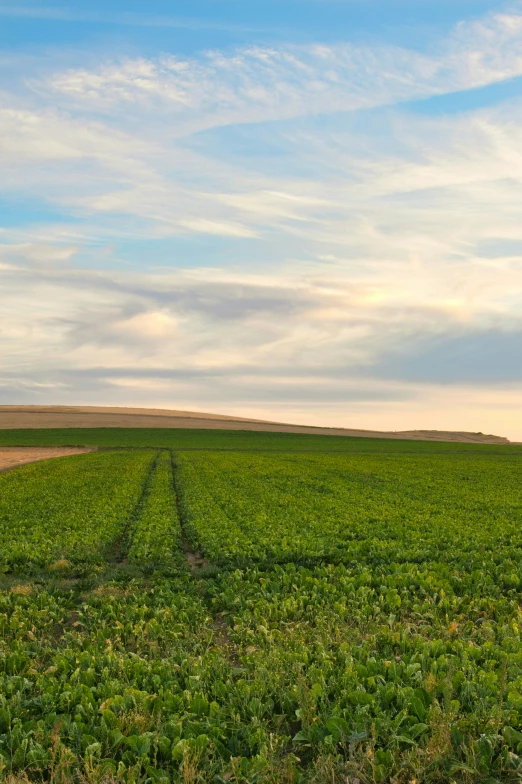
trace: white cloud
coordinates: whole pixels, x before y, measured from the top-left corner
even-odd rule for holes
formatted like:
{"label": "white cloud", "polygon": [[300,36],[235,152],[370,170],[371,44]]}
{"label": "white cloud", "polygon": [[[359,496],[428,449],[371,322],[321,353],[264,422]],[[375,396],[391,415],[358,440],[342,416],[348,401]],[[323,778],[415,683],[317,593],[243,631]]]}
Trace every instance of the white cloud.
{"label": "white cloud", "polygon": [[34,160],[67,160],[90,158],[116,169],[126,168],[133,159],[143,153],[145,145],[122,131],[112,128],[111,132],[107,133],[107,127],[94,119],[88,121],[72,118],[66,114],[47,108],[36,111],[26,109],[4,107],[0,108],[0,151],[8,164],[10,158]]}
{"label": "white cloud", "polygon": [[157,393],[164,394],[169,392],[172,393],[175,387],[180,385],[165,380],[152,377],[150,378],[129,378],[107,377],[105,380],[107,384],[117,387],[128,389],[144,390],[148,393]]}
{"label": "white cloud", "polygon": [[[3,226],[0,249],[2,292],[0,331],[5,399],[15,390],[62,390],[69,400],[118,401],[117,392],[136,395],[135,401],[203,408],[260,415],[336,424],[318,407],[328,405],[339,422],[345,400],[346,425],[392,427],[406,426],[441,426],[452,420],[451,405],[470,423],[480,412],[494,424],[492,401],[515,417],[517,390],[498,391],[499,379],[516,385],[519,379],[506,362],[493,373],[473,365],[478,387],[467,386],[465,375],[444,386],[407,378],[403,358],[459,338],[463,345],[490,333],[501,346],[503,334],[522,335],[522,110],[517,103],[444,117],[420,116],[392,103],[495,82],[522,73],[522,17],[511,13],[460,26],[451,38],[427,55],[388,47],[296,46],[210,54],[189,61],[167,57],[103,63],[97,70],[76,69],[30,80],[28,92],[7,98],[0,113],[0,157],[6,194],[40,200],[65,217],[35,219],[31,225]],[[521,243],[510,255],[481,255],[480,245],[501,240]],[[381,106],[356,121],[337,111]],[[129,268],[125,254],[139,240],[142,257]],[[161,261],[156,257],[157,240],[167,243]],[[446,401],[439,419],[434,414],[438,399]]]}
{"label": "white cloud", "polygon": [[170,313],[159,311],[152,311],[139,313],[127,319],[115,322],[113,327],[115,331],[120,333],[124,336],[129,336],[135,339],[158,340],[172,338],[177,333],[177,321]]}
{"label": "white cloud", "polygon": [[183,59],[167,55],[154,59],[139,58],[103,64],[98,70],[75,69],[52,76],[45,87],[52,92],[83,103],[90,102],[94,109],[134,112],[139,107],[153,107],[163,113],[168,111],[174,120],[170,133],[175,137],[199,129],[237,122],[254,122],[369,108],[484,86],[522,74],[522,16],[514,13],[493,15],[479,22],[459,24],[452,36],[435,50],[426,54],[390,46],[355,46],[351,44],[263,47],[246,48],[232,53],[210,52],[197,59]]}

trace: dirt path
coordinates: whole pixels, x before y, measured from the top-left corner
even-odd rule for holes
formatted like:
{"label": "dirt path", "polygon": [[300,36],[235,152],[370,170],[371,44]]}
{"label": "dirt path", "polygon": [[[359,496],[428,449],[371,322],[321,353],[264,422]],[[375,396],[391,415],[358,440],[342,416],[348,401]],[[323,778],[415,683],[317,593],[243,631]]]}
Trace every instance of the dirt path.
{"label": "dirt path", "polygon": [[91,447],[79,448],[67,447],[0,447],[0,473],[17,467],[23,465],[39,461],[96,451]]}

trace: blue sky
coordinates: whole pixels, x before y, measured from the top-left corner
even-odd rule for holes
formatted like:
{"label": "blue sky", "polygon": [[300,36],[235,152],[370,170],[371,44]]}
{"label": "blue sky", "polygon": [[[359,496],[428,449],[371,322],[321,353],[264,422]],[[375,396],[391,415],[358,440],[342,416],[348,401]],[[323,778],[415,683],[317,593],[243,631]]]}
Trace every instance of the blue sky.
{"label": "blue sky", "polygon": [[29,0],[25,2],[2,4],[4,21],[1,41],[10,48],[23,50],[29,45],[46,50],[49,46],[105,48],[107,41],[118,41],[121,50],[134,51],[146,55],[156,55],[158,50],[179,52],[187,55],[199,53],[202,49],[293,41],[298,42],[332,42],[341,40],[382,41],[411,46],[417,40],[419,47],[446,31],[463,19],[475,18],[498,8],[498,4],[491,0],[362,0],[253,0],[249,2],[224,0],[193,0],[189,3],[157,2],[106,2],[48,3]]}
{"label": "blue sky", "polygon": [[0,3],[0,354],[0,402],[142,405],[214,411],[312,423],[397,430],[418,427],[494,431],[522,440],[522,4],[483,1],[307,0],[252,2],[47,3]]}

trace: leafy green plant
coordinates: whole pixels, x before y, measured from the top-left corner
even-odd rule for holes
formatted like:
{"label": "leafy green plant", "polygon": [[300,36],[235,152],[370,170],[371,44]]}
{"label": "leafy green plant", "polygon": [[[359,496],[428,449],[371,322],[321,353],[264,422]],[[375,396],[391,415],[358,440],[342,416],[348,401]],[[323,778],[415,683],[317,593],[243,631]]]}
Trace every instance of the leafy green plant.
{"label": "leafy green plant", "polygon": [[73,565],[90,561],[99,563],[116,548],[140,499],[155,452],[138,450],[134,452],[101,452],[62,458],[58,460],[24,466],[0,476],[0,549],[3,571],[26,571],[32,567],[49,567],[57,573],[67,573]]}
{"label": "leafy green plant", "polygon": [[132,540],[129,551],[129,560],[144,565],[165,566],[179,564],[181,559],[182,534],[177,509],[173,483],[171,453],[165,450],[160,453],[152,471],[148,485],[131,531]]}
{"label": "leafy green plant", "polygon": [[[184,436],[196,449],[175,452],[175,477],[169,449],[129,449],[96,453],[23,468],[0,477],[0,780],[90,784],[102,782],[241,782],[245,784],[354,784],[428,784],[522,781],[522,550],[519,451],[459,449],[377,442],[326,454],[323,441],[302,452],[299,440],[261,442],[246,433],[235,444],[272,443],[273,451],[212,451],[201,447],[224,442],[224,436]],[[184,537],[212,563],[192,573],[181,556]],[[104,434],[105,439],[160,439],[149,431],[144,434]]]}

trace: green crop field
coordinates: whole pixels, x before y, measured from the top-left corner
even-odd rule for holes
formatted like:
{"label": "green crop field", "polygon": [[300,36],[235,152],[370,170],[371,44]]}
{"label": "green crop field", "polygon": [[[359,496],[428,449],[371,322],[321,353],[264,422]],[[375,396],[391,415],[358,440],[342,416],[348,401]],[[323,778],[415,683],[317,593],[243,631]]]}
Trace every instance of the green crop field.
{"label": "green crop field", "polygon": [[101,429],[0,431],[0,443],[15,445],[99,445],[100,451],[21,467],[0,476],[0,781],[92,784],[155,782],[271,784],[466,784],[522,781],[522,447],[412,442],[247,432]]}
{"label": "green crop field", "polygon": [[487,445],[472,443],[431,442],[351,437],[268,432],[154,428],[149,429],[127,428],[104,428],[50,429],[0,429],[0,446],[82,446],[150,448],[165,448],[179,450],[221,450],[303,452],[369,452],[386,453],[393,452],[418,454],[424,452],[429,454],[440,453],[447,454],[469,452],[491,454],[522,453],[522,446],[510,445]]}

